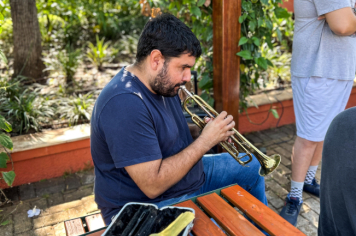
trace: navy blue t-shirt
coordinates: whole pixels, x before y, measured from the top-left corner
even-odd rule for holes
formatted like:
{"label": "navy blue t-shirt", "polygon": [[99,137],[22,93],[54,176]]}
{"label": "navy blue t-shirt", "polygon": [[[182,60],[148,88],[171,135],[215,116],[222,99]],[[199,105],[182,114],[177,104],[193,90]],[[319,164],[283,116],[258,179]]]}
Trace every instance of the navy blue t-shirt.
{"label": "navy blue t-shirt", "polygon": [[184,178],[161,195],[155,199],[150,199],[143,193],[129,176],[124,167],[136,164],[169,157],[178,153],[192,143],[192,138],[180,104],[179,96],[171,97],[165,97],[154,94],[135,76],[123,68],[107,85],[102,91],[96,102],[92,115],[91,124],[91,152],[95,167],[95,200],[100,208],[119,208],[128,202],[156,202],[177,197],[197,191],[203,184],[205,180],[202,159],[193,167]]}

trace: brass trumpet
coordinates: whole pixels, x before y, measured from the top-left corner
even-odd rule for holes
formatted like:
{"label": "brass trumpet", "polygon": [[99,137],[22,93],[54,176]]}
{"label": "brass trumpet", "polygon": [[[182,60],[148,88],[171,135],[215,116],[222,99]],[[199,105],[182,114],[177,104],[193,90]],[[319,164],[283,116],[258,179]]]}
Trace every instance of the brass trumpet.
{"label": "brass trumpet", "polygon": [[[261,176],[265,176],[271,173],[279,166],[281,159],[280,155],[274,154],[270,157],[264,154],[258,149],[254,146],[235,129],[233,127],[232,131],[234,131],[234,135],[230,136],[231,140],[234,140],[231,143],[227,141],[220,142],[220,144],[237,162],[243,166],[251,162],[253,157],[252,154],[254,154],[261,166],[259,173]],[[183,84],[180,88],[186,93],[188,97],[183,101],[183,106],[186,111],[191,117],[192,121],[202,130],[206,124],[198,115],[194,114],[188,109],[187,104],[192,99],[200,108],[204,110],[209,117],[214,118],[219,115],[213,108],[202,99],[200,97],[189,92]],[[235,143],[247,154],[239,158],[239,153],[237,149],[234,144]],[[240,160],[245,157],[248,156],[250,158],[245,161]]]}

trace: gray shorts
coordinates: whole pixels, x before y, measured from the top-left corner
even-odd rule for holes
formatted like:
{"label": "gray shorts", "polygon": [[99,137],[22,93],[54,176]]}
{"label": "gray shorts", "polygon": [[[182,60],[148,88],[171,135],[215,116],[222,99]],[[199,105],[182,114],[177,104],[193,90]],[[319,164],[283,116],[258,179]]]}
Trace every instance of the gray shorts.
{"label": "gray shorts", "polygon": [[296,119],[297,135],[302,138],[312,141],[317,142],[323,141],[328,128],[335,116],[345,109],[350,95],[353,84],[353,80],[339,80],[316,77],[303,78],[292,76],[292,85],[294,109]]}

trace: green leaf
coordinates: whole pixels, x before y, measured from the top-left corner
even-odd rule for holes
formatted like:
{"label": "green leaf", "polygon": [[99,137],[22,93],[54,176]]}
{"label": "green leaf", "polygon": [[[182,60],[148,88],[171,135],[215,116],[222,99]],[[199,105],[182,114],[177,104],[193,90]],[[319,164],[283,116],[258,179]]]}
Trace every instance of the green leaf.
{"label": "green leaf", "polygon": [[206,0],[199,0],[197,4],[199,7],[203,5],[204,4]]}
{"label": "green leaf", "polygon": [[290,16],[290,15],[286,9],[285,8],[277,7],[276,6],[274,13],[275,11],[275,14],[278,19],[285,18],[289,18]]}
{"label": "green leaf", "polygon": [[10,220],[8,220],[1,222],[0,226],[1,225],[2,226],[8,225],[10,222]]}
{"label": "green leaf", "polygon": [[240,46],[248,42],[248,38],[244,37],[241,37],[239,41],[238,47],[239,46]]}
{"label": "green leaf", "polygon": [[252,59],[251,54],[252,53],[248,50],[244,50],[239,52],[235,55],[237,55],[247,60]]}
{"label": "green leaf", "polygon": [[202,92],[201,97],[204,101],[207,101],[209,97],[207,93],[203,93]]}
{"label": "green leaf", "polygon": [[264,22],[262,18],[258,18],[258,27],[260,27],[263,23]]}
{"label": "green leaf", "polygon": [[254,31],[256,27],[256,21],[255,20],[251,20],[249,23],[249,27],[251,31]]}
{"label": "green leaf", "polygon": [[256,46],[260,46],[260,41],[257,37],[253,37],[252,39],[254,43]]}
{"label": "green leaf", "polygon": [[276,29],[278,39],[281,43],[282,40],[282,35],[280,30],[279,29],[279,28]]}
{"label": "green leaf", "polygon": [[261,3],[265,5],[269,4],[268,3],[268,0],[261,0]]}
{"label": "green leaf", "polygon": [[198,8],[200,7],[194,6],[191,8],[191,12],[196,16],[200,17],[201,15],[201,10]]}
{"label": "green leaf", "polygon": [[200,88],[204,87],[208,82],[209,84],[210,78],[208,75],[204,75],[202,79],[200,80],[198,84],[199,88]]}
{"label": "green leaf", "polygon": [[12,131],[12,127],[10,123],[6,121],[4,117],[0,115],[0,129],[2,129],[6,131],[6,132],[10,132]]}
{"label": "green leaf", "polygon": [[267,64],[272,67],[274,67],[273,63],[269,60],[267,58]]}
{"label": "green leaf", "polygon": [[278,119],[279,118],[278,111],[277,113],[276,109],[270,109],[270,110],[275,118]]}
{"label": "green leaf", "polygon": [[262,68],[265,70],[267,69],[268,65],[267,60],[265,58],[261,57],[260,57],[256,59],[256,63]]}
{"label": "green leaf", "polygon": [[0,11],[0,21],[3,21],[4,20],[4,16]]}
{"label": "green leaf", "polygon": [[7,134],[1,133],[0,136],[0,145],[4,146],[4,147],[9,149],[12,150],[13,146],[13,144],[11,138],[6,135]]}
{"label": "green leaf", "polygon": [[242,6],[243,10],[247,11],[251,10],[252,6],[252,3],[248,0],[247,1],[243,1],[242,4]]}
{"label": "green leaf", "polygon": [[4,61],[7,65],[8,62],[7,59],[4,53],[0,50],[0,60]]}
{"label": "green leaf", "polygon": [[16,175],[14,171],[10,171],[8,172],[2,172],[3,178],[7,184],[8,186],[12,186],[13,183]]}
{"label": "green leaf", "polygon": [[9,161],[9,158],[5,152],[1,152],[0,155],[0,168],[5,168],[7,167],[6,163],[8,159]]}

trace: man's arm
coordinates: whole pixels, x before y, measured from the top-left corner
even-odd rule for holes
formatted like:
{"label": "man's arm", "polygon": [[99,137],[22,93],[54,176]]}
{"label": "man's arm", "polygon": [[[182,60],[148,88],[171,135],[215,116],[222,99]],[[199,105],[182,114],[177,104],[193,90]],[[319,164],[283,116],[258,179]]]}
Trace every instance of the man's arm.
{"label": "man's arm", "polygon": [[223,112],[213,120],[208,122],[201,135],[189,146],[177,154],[165,159],[161,159],[125,167],[126,170],[130,176],[145,195],[151,199],[156,198],[182,179],[189,171],[200,159],[206,152],[219,142],[227,140],[234,132],[230,130],[236,125],[231,115],[226,117],[227,113]]}
{"label": "man's arm", "polygon": [[328,23],[331,30],[336,34],[342,36],[348,36],[354,34],[356,31],[356,17],[352,9],[348,7],[346,8],[342,8],[325,14],[326,20]]}

